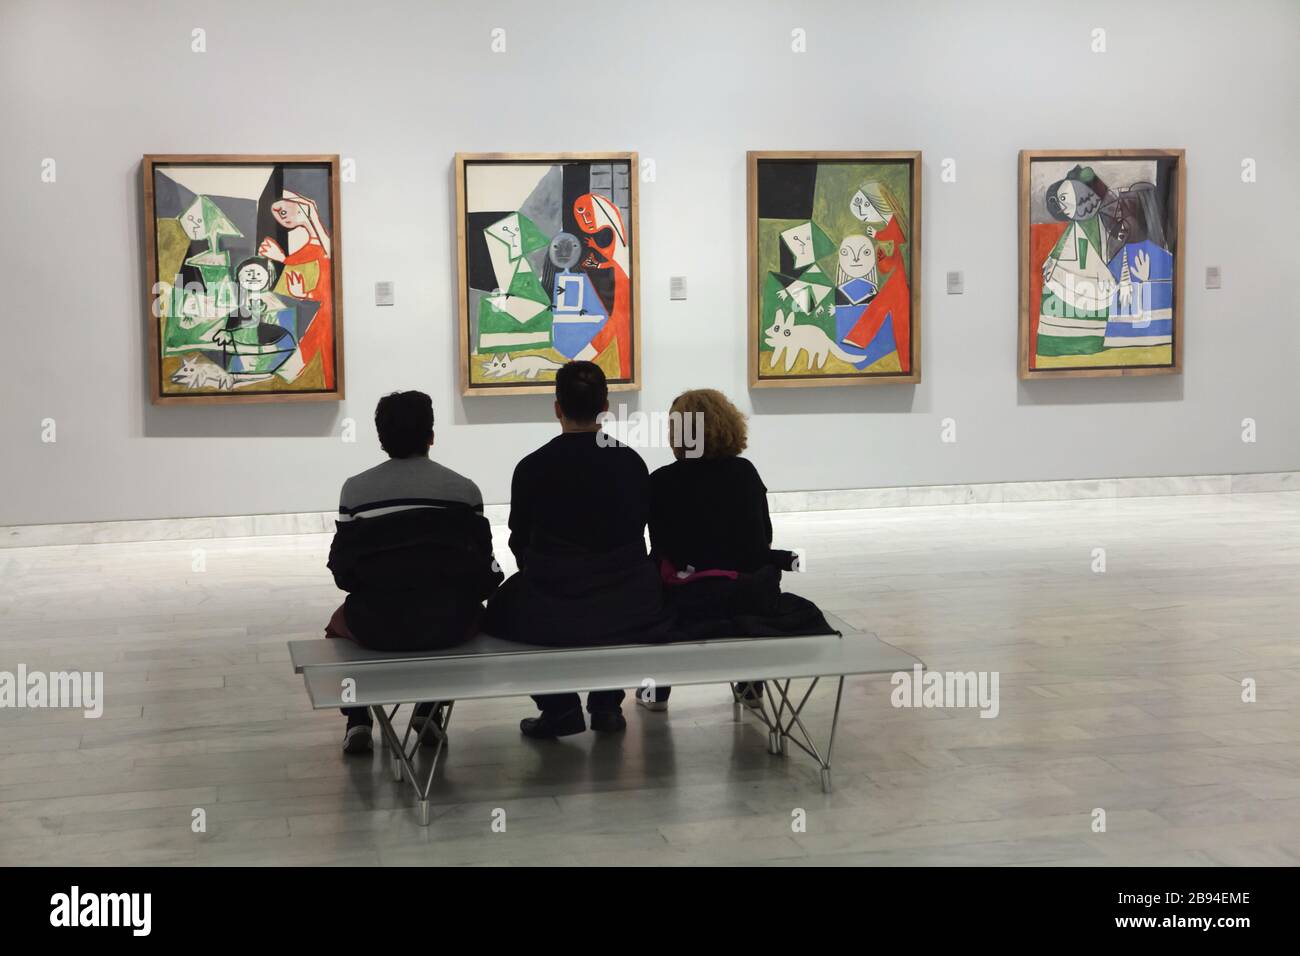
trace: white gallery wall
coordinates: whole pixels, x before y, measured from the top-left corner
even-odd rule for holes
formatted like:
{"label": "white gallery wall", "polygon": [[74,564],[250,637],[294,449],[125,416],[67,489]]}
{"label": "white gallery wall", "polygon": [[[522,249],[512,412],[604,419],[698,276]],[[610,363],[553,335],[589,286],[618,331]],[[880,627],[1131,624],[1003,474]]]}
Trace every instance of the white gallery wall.
{"label": "white gallery wall", "polygon": [[[772,491],[1075,478],[1300,470],[1300,328],[1296,223],[1300,208],[1300,3],[1288,0],[810,2],[474,3],[333,0],[197,3],[168,0],[0,0],[0,350],[0,525],[157,517],[330,510],[344,477],[379,461],[371,414],[380,394],[407,387],[431,392],[438,417],[436,455],[478,481],[488,502],[506,501],[513,463],[555,431],[547,396],[460,397],[456,383],[456,286],[451,162],[455,151],[635,150],[654,163],[654,179],[640,186],[643,391],[616,397],[638,410],[661,410],[685,387],[720,387],[751,414],[751,455]],[[140,160],[144,153],[279,153],[338,153],[356,162],[341,201],[347,399],[341,403],[155,408],[147,400]],[[748,391],[746,363],[745,150],[753,149],[923,149],[922,384]],[[1187,175],[1184,375],[1020,383],[1017,378],[1017,151],[1022,148],[1185,147]],[[374,307],[374,282],[395,282],[396,306]],[[668,301],[672,275],[687,276],[689,299]],[[964,272],[965,294],[945,295],[945,272]],[[1222,290],[1204,289],[1206,266],[1222,267]],[[947,418],[956,420],[956,443],[939,440]],[[358,422],[354,444],[339,437],[347,418]],[[1244,159],[1256,161],[1257,182],[1242,182]],[[1256,421],[1257,441],[1242,441],[1244,418]],[[794,30],[806,32],[806,53],[791,50]],[[493,29],[504,29],[505,52],[492,52]],[[944,159],[955,161],[956,182],[941,180]],[[44,160],[55,160],[55,182],[42,182]],[[192,51],[194,30],[204,30],[206,52]],[[651,467],[670,460],[664,449],[650,449]],[[1093,52],[1095,29],[1105,30],[1105,52]]]}

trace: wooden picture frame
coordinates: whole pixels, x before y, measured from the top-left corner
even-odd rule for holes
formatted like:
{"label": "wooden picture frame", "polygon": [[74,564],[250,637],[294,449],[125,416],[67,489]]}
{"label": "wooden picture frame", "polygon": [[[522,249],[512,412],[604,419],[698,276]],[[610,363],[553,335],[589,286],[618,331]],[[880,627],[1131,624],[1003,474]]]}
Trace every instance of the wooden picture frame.
{"label": "wooden picture frame", "polygon": [[[458,378],[462,395],[554,394],[554,371],[573,357],[591,359],[606,368],[610,392],[641,388],[642,362],[640,309],[638,152],[456,153],[454,160],[458,303]],[[501,237],[490,232],[517,215],[524,219],[514,236],[528,235],[529,249],[508,247],[494,254],[487,244]],[[500,296],[503,283],[515,290],[517,281],[526,284],[525,298],[543,293],[523,306],[524,311],[543,308],[529,316],[510,314],[518,326],[511,325],[505,310],[520,296]],[[509,189],[491,190],[493,179],[524,188],[534,172],[539,175],[532,192],[523,197],[519,190],[498,210],[492,195],[507,196]],[[549,210],[545,229],[519,211],[544,206]],[[590,214],[578,223],[578,201],[593,195]],[[560,203],[553,209],[554,180],[542,183],[545,176],[558,176]],[[485,316],[507,331],[481,332]],[[519,367],[520,358],[537,366],[531,379]],[[546,272],[556,269],[553,288],[543,288]],[[480,178],[477,195],[470,195],[469,175]],[[567,266],[554,261],[566,262],[576,239],[578,257]],[[584,347],[577,346],[594,326],[596,330]]]}
{"label": "wooden picture frame", "polygon": [[[781,151],[747,151],[747,218],[748,280],[747,343],[750,388],[821,387],[920,383],[922,361],[922,151]],[[775,229],[781,221],[810,223],[809,254],[794,260],[798,275],[772,271],[772,264],[792,257],[793,246]],[[791,357],[791,348],[766,350],[775,323],[793,320],[793,328],[811,324],[825,334],[806,333],[804,346]],[[830,253],[823,251],[828,240],[851,254],[855,273],[870,252],[870,272],[862,277],[839,272],[828,293]],[[844,193],[843,203],[823,201],[822,212],[841,225],[829,233],[815,221],[812,208],[820,194],[816,176],[825,166],[829,182],[819,188]],[[818,288],[797,306],[798,316],[773,309],[774,301],[789,301],[789,291],[812,272],[818,273]],[[877,176],[906,186],[906,198],[893,189],[878,190]],[[906,322],[895,323],[896,313],[906,311]],[[845,165],[843,183],[834,170]],[[759,216],[774,211],[792,215]],[[885,260],[895,267],[884,272]],[[786,368],[772,364],[779,358]]]}
{"label": "wooden picture frame", "polygon": [[[1180,374],[1183,368],[1183,333],[1185,258],[1186,169],[1184,149],[1117,149],[1083,150],[1021,150],[1019,154],[1019,303],[1018,372],[1021,380]],[[1083,194],[1102,210],[1087,219],[1066,219],[1060,200],[1034,195],[1034,163],[1046,163],[1039,178],[1062,175],[1055,187],[1078,181],[1088,188]],[[1095,245],[1088,236],[1096,234],[1101,246],[1115,246],[1095,257],[1112,277],[1100,273],[1095,291],[1086,276],[1074,282],[1074,274],[1084,269],[1069,265],[1054,282],[1048,279],[1048,259],[1083,262]],[[1150,199],[1141,198],[1147,183],[1118,178],[1108,183],[1103,174],[1147,161],[1155,165]],[[1097,223],[1081,236],[1083,254],[1061,246],[1072,227],[1083,231],[1085,221]],[[1052,293],[1065,279],[1069,289],[1081,289],[1075,298]],[[1139,252],[1150,280],[1136,277]],[[1035,216],[1037,198],[1054,210]],[[1066,205],[1075,203],[1072,184],[1063,198]],[[1110,304],[1088,311],[1077,303],[1101,305],[1104,299]],[[1143,212],[1153,200],[1159,214]],[[1102,185],[1095,190],[1087,184],[1099,179]],[[1083,327],[1089,322],[1104,327],[1094,330]],[[1168,361],[1147,361],[1168,354]],[[1050,245],[1056,228],[1062,235]],[[1068,366],[1043,363],[1081,363]],[[1044,221],[1051,217],[1063,225]]]}
{"label": "wooden picture frame", "polygon": [[[152,404],[184,405],[338,401],[345,397],[344,368],[341,218],[339,156],[331,154],[146,154],[142,160],[149,379]],[[242,171],[244,176],[229,175],[254,191],[263,167],[273,167],[262,193],[221,199],[229,208],[166,177],[163,185],[155,177],[169,170],[186,171],[182,179],[215,182],[221,170]],[[288,170],[291,181],[300,186],[312,166],[325,171],[328,182],[303,192],[293,191],[290,213],[276,213],[265,201]],[[230,252],[271,261],[266,289],[245,295]],[[210,252],[195,256],[179,251],[181,244],[207,240]],[[159,276],[163,244],[169,262],[177,264],[172,276]],[[255,231],[249,236],[230,217],[248,222],[250,201]],[[203,277],[199,282],[176,283],[184,267]],[[164,339],[175,334],[193,339],[185,345],[167,344]],[[191,195],[194,203],[183,215],[174,214],[177,201],[185,203]],[[241,324],[234,332],[217,328],[220,319]],[[181,370],[167,374],[172,359],[180,357]],[[305,294],[300,298],[284,290],[291,285]],[[295,249],[289,236],[307,239]],[[187,218],[202,235],[190,235]],[[328,198],[328,210],[320,210],[320,198]],[[307,335],[314,351],[307,356]],[[235,332],[247,343],[242,349]],[[325,308],[326,323],[318,322]],[[320,276],[328,268],[328,282]]]}

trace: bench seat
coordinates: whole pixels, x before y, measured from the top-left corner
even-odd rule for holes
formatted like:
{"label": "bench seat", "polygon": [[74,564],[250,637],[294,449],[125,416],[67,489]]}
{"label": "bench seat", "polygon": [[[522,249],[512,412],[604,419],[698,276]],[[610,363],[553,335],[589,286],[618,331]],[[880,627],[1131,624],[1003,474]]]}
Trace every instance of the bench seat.
{"label": "bench seat", "polygon": [[[428,793],[443,746],[454,701],[530,695],[646,687],[720,683],[732,684],[735,718],[747,710],[768,726],[768,751],[783,755],[792,741],[820,763],[823,790],[830,790],[830,756],[845,676],[910,672],[918,659],[827,614],[833,633],[791,637],[742,637],[686,642],[557,648],[520,644],[482,634],[456,647],[429,651],[386,652],[370,650],[344,639],[320,639],[288,642],[294,671],[302,674],[313,708],[370,707],[381,726],[384,744],[392,751],[394,778],[408,778],[416,789],[421,823],[429,823]],[[836,678],[838,685],[829,741],[823,755],[801,718],[803,708],[820,678]],[[401,706],[424,702],[437,703],[432,721],[412,722],[399,742],[391,721]],[[733,681],[761,682],[768,691],[757,708],[743,707]],[[415,761],[426,737],[436,748],[423,786],[416,780]],[[792,679],[812,680],[801,699],[789,692]]]}

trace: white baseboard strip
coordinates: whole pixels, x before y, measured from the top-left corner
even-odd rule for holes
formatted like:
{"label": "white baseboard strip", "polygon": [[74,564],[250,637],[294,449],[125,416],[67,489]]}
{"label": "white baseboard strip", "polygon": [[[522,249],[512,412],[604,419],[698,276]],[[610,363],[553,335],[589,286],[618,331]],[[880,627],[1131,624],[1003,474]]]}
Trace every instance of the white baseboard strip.
{"label": "white baseboard strip", "polygon": [[[1174,495],[1209,495],[1300,491],[1300,471],[1225,475],[1117,478],[781,492],[769,492],[769,506],[772,514],[842,510],[1169,496]],[[333,533],[335,512],[308,512],[283,514],[132,520],[0,527],[0,549],[11,548],[328,533]],[[508,517],[508,504],[486,504],[485,514],[493,525],[504,525]]]}

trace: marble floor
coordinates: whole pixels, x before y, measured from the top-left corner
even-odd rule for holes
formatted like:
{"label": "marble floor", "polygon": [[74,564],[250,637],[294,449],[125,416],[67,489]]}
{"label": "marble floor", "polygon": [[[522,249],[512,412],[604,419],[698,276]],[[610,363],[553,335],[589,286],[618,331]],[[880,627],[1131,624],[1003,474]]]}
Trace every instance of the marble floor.
{"label": "marble floor", "polygon": [[[408,800],[374,759],[342,757],[340,716],[313,710],[287,659],[286,640],[315,636],[340,597],[324,567],[329,535],[0,549],[0,671],[103,671],[106,709],[98,720],[70,710],[0,709],[0,864],[862,864],[1297,865],[1300,857],[1300,492],[821,512],[775,516],[777,545],[805,548],[809,570],[786,585],[943,671],[997,671],[1001,710],[993,720],[972,709],[894,708],[888,677],[849,680],[834,754],[836,790],[824,796],[811,758],[769,756],[757,722],[734,723],[726,687],[679,688],[666,715],[629,706],[627,734],[538,743],[520,740],[516,721],[533,711],[526,698],[459,705],[431,828],[418,827]],[[819,689],[809,714],[823,728],[830,717],[830,699]],[[1256,701],[1242,702],[1245,679],[1254,681]]]}

